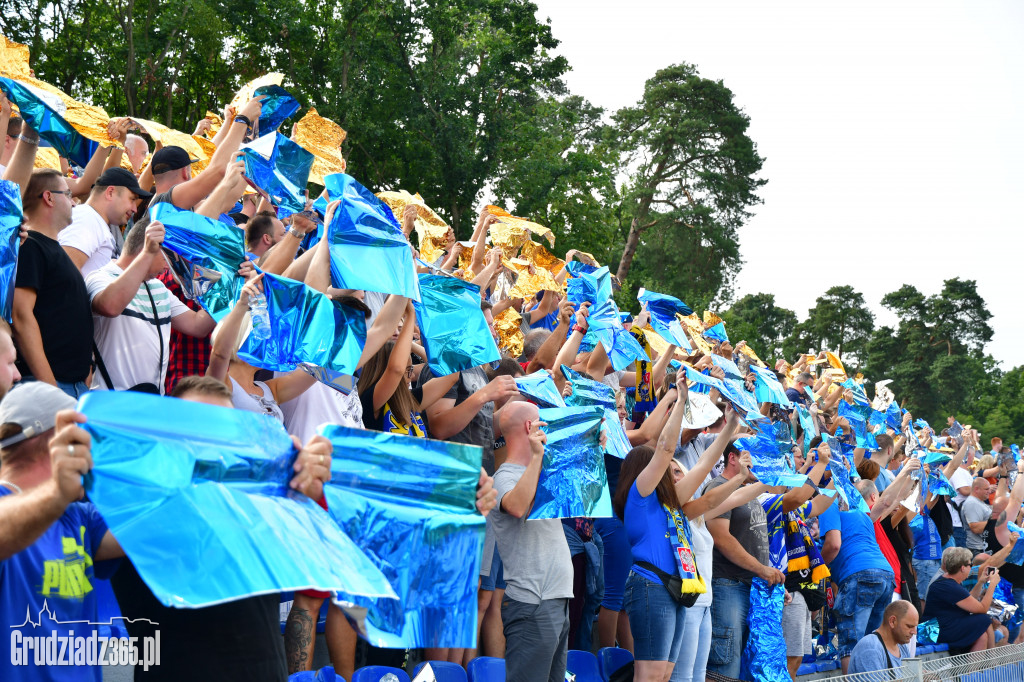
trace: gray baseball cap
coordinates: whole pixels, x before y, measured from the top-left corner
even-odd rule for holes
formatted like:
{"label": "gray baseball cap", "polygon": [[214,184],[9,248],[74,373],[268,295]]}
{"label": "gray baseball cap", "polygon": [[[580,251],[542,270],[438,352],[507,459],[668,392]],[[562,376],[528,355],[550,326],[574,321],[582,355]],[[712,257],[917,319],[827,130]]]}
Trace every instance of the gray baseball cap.
{"label": "gray baseball cap", "polygon": [[22,432],[0,442],[0,448],[5,448],[54,428],[56,413],[61,410],[76,408],[77,401],[55,386],[41,381],[22,382],[10,390],[0,403],[0,424],[15,423],[22,427]]}

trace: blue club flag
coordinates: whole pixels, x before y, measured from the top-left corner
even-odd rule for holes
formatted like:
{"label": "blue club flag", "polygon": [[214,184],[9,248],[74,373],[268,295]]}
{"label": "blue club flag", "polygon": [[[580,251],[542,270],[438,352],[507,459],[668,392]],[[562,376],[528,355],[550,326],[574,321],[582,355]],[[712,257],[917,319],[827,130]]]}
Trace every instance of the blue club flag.
{"label": "blue club flag", "polygon": [[239,357],[256,367],[287,373],[303,363],[341,374],[354,375],[366,340],[366,325],[364,313],[336,301],[300,282],[265,272],[262,281],[266,299],[271,332],[269,339],[261,340],[250,333],[238,351]]}
{"label": "blue club flag", "polygon": [[[246,411],[133,392],[97,391],[81,398],[78,409],[88,417],[83,427],[91,434],[94,466],[86,478],[86,490],[115,537],[157,599],[166,606],[199,608],[257,595],[304,589],[344,590],[361,595],[393,599],[397,595],[377,567],[314,501],[289,489],[296,451],[282,425],[272,418]],[[203,579],[196,579],[195,569],[203,567]]]}
{"label": "blue club flag", "polygon": [[30,127],[38,133],[41,139],[56,149],[59,155],[66,158],[72,163],[84,168],[99,145],[81,135],[61,114],[63,103],[59,98],[29,87],[23,83],[0,76],[0,88],[11,102],[18,106],[21,116]]}
{"label": "blue club flag", "polygon": [[539,410],[539,420],[546,423],[547,442],[533,506],[528,518],[535,519],[586,517],[608,517],[612,516],[611,501],[600,438],[601,422],[605,411],[598,407],[565,407]]}
{"label": "blue club flag", "polygon": [[296,143],[277,132],[272,133],[244,146],[240,150],[245,166],[245,174],[250,182],[269,196],[271,203],[278,207],[278,217],[283,218],[305,210],[305,193],[314,156]]}
{"label": "blue club flag", "polygon": [[420,297],[410,244],[403,233],[390,208],[353,178],[345,173],[326,176],[327,189],[333,198],[342,200],[327,228],[327,238],[330,249],[332,285],[338,288],[364,290],[402,295],[417,301]]}
{"label": "blue club flag", "polygon": [[20,245],[19,231],[23,216],[20,188],[18,184],[10,181],[0,180],[0,314],[8,323],[12,323],[12,309],[14,290],[16,281],[17,261]]}
{"label": "blue club flag", "polygon": [[501,356],[480,306],[480,287],[454,277],[424,273],[419,275],[420,300],[413,303],[422,343],[427,354],[429,367],[435,376],[443,376],[500,360]]}
{"label": "blue club flag", "polygon": [[344,531],[386,576],[399,600],[365,598],[343,592],[336,596],[344,609],[367,609],[364,637],[375,646],[395,648],[452,647],[476,647],[477,585],[484,538],[485,519],[475,510],[476,490],[481,470],[482,449],[476,446],[326,425],[318,431],[333,443],[332,479],[324,488],[330,514]]}
{"label": "blue club flag", "polygon": [[151,220],[162,222],[165,228],[165,237],[162,247],[173,274],[187,298],[198,301],[215,320],[220,321],[231,309],[239,297],[244,280],[236,274],[245,258],[245,239],[243,230],[175,206],[168,202],[160,202],[150,207]]}

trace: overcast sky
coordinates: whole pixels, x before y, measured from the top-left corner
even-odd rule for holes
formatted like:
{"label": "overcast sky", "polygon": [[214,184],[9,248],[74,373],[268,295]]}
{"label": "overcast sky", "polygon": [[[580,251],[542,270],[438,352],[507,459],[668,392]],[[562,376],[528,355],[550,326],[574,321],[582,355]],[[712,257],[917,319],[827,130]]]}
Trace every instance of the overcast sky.
{"label": "overcast sky", "polygon": [[638,101],[645,81],[659,68],[682,61],[694,63],[704,77],[723,80],[752,121],[749,133],[764,158],[762,204],[739,234],[744,265],[737,283],[737,295],[767,291],[802,318],[829,286],[848,284],[863,293],[879,324],[895,320],[880,304],[881,296],[909,282],[927,295],[940,292],[944,278],[975,279],[993,317],[994,339],[986,348],[1007,369],[1024,363],[1024,313],[1020,304],[1024,177],[1024,2],[780,2],[601,0],[537,0],[539,18],[548,19],[573,70],[565,77],[571,91],[610,111]]}

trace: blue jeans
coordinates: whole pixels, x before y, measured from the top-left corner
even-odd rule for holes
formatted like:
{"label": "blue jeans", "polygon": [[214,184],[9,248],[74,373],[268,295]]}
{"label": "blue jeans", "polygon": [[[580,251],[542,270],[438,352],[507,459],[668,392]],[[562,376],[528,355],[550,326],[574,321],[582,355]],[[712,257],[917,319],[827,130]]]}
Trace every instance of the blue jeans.
{"label": "blue jeans", "polygon": [[624,594],[624,606],[627,613],[634,642],[634,659],[640,661],[676,661],[682,646],[686,608],[672,598],[663,584],[650,580],[632,571],[627,578]]}
{"label": "blue jeans", "polygon": [[632,550],[623,523],[614,517],[594,519],[595,530],[603,540],[602,561],[604,576],[604,594],[601,606],[612,611],[621,611],[623,603],[623,589],[632,564]]}
{"label": "blue jeans", "polygon": [[706,677],[706,671],[711,642],[712,625],[711,606],[695,606],[686,610],[684,625],[685,637],[669,682],[703,682]]}
{"label": "blue jeans", "polygon": [[953,537],[956,547],[966,547],[966,529],[962,526],[953,526]]}
{"label": "blue jeans", "polygon": [[83,381],[75,382],[62,382],[58,381],[57,386],[63,391],[71,397],[77,399],[89,392],[89,388]]}
{"label": "blue jeans", "polygon": [[735,580],[720,578],[712,578],[713,596],[711,611],[712,634],[707,669],[718,674],[734,678],[739,678],[741,667],[741,656],[744,644],[747,638],[747,619],[750,602],[750,585]]}
{"label": "blue jeans", "polygon": [[911,562],[917,577],[917,586],[920,598],[927,601],[927,594],[928,588],[935,576],[941,572],[941,561],[937,559],[933,560],[919,559],[914,558]]}
{"label": "blue jeans", "polygon": [[885,608],[892,600],[894,585],[894,575],[890,572],[878,569],[867,569],[853,574],[840,583],[834,607],[837,622],[839,643],[838,652],[840,658],[846,658],[860,639],[880,626]]}

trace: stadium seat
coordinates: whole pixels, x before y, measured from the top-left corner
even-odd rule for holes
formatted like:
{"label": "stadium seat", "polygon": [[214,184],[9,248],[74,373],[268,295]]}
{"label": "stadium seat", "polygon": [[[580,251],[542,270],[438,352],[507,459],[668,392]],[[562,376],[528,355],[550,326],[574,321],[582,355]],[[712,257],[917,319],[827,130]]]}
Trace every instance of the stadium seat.
{"label": "stadium seat", "polygon": [[442,661],[425,661],[415,667],[412,677],[415,678],[425,666],[429,663],[437,681],[438,682],[467,682],[467,672],[459,665],[454,663]]}
{"label": "stadium seat", "polygon": [[797,674],[799,676],[813,674],[817,672],[816,663],[802,663],[798,669]]}
{"label": "stadium seat", "polygon": [[633,661],[633,656],[628,650],[616,647],[605,647],[598,650],[598,659],[601,678],[604,682],[608,682],[613,673],[623,666]]}
{"label": "stadium seat", "polygon": [[467,666],[469,682],[505,682],[505,661],[501,658],[485,657],[481,656],[471,660]]}
{"label": "stadium seat", "polygon": [[929,654],[935,651],[934,645],[923,645],[919,644],[916,649],[916,653],[920,656]]}
{"label": "stadium seat", "polygon": [[934,645],[934,652],[945,652],[949,650],[949,645],[946,643],[942,643]]}
{"label": "stadium seat", "polygon": [[379,682],[389,674],[393,675],[397,678],[399,682],[410,682],[410,678],[404,670],[387,666],[366,666],[355,671],[351,682]]}
{"label": "stadium seat", "polygon": [[593,654],[587,651],[575,650],[569,650],[567,658],[567,671],[575,675],[577,682],[602,682],[602,678],[597,659]]}
{"label": "stadium seat", "polygon": [[815,664],[816,672],[826,672],[835,670],[839,667],[835,661],[831,660],[824,660],[826,661],[821,661]]}

